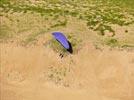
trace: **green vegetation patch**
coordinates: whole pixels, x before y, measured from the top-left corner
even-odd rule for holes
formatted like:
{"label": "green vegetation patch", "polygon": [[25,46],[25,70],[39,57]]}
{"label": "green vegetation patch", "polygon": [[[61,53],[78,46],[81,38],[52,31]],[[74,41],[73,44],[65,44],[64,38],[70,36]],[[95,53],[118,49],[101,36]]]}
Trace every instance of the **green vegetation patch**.
{"label": "green vegetation patch", "polygon": [[[6,31],[5,28],[1,27],[0,38],[7,38],[12,37],[12,32],[10,32],[10,28],[11,30],[12,28],[14,33],[21,33],[22,31],[33,30],[31,35],[27,35],[29,36],[24,40],[26,45],[27,44],[31,42],[36,41],[36,37],[41,34],[37,34],[43,29],[47,31],[53,30],[53,31],[57,28],[66,27],[68,23],[68,18],[72,17],[73,18],[84,21],[89,29],[89,30],[98,31],[95,33],[99,33],[100,36],[105,36],[105,32],[109,32],[112,33],[111,37],[105,40],[104,44],[114,47],[120,45],[120,41],[115,39],[114,35],[116,35],[116,32],[112,26],[112,25],[125,26],[129,25],[134,24],[134,5],[133,7],[134,0],[66,0],[68,1],[62,0],[39,0],[34,2],[31,0],[1,0],[0,5],[0,13],[1,11],[0,17],[4,17],[9,18],[11,21],[19,23],[16,26],[13,22],[10,26],[14,26],[18,28],[19,27],[18,31],[17,31],[13,28],[8,27]],[[79,48],[78,44],[81,44],[81,39],[77,36],[73,34],[73,35],[69,33],[68,35],[67,35],[69,39],[73,46],[74,51],[77,51]],[[27,14],[33,15],[33,16],[38,14],[39,15],[37,18],[31,17],[30,20],[26,16],[26,21],[22,21],[18,18],[19,19],[14,20],[9,16],[20,14],[24,15]],[[56,52],[60,50],[65,53],[64,47],[63,49],[57,41],[51,41],[51,46]],[[33,32],[36,27],[37,31]],[[37,19],[42,19],[40,20]],[[27,22],[25,23],[22,22]],[[35,24],[33,23],[36,22]]]}
{"label": "green vegetation patch", "polygon": [[111,47],[115,47],[119,46],[119,43],[117,39],[113,38],[110,38],[105,40],[106,45],[110,46]]}
{"label": "green vegetation patch", "polygon": [[[111,0],[81,0],[83,1],[75,0],[64,1],[60,0],[54,0],[50,1],[46,0],[39,0],[38,2],[34,2],[34,3],[28,0],[27,3],[25,0],[23,1],[17,2],[17,3],[12,1],[2,0],[0,4],[1,10],[2,12],[11,13],[17,12],[20,13],[25,13],[29,12],[34,13],[38,13],[42,16],[48,19],[50,18],[48,17],[54,17],[52,18],[57,19],[62,16],[65,18],[67,17],[65,16],[70,16],[87,21],[87,26],[90,28],[88,29],[92,29],[96,31],[100,31],[102,34],[102,35],[104,34],[104,30],[108,30],[112,32],[114,32],[114,31],[111,26],[111,24],[115,24],[123,26],[124,25],[128,25],[134,23],[134,18],[129,16],[126,16],[126,14],[128,15],[132,15],[133,17],[132,11],[133,13],[133,7],[130,7],[128,8],[129,5],[132,5],[130,1],[132,1],[133,0],[129,0],[129,2],[125,1],[127,5],[125,6],[125,5],[124,1],[120,0],[119,1]],[[61,22],[62,21],[58,21],[57,24],[51,26],[53,27],[50,28],[56,27],[62,25],[66,25],[67,21]],[[125,7],[123,7],[124,5]],[[126,12],[127,10],[127,14]],[[52,21],[54,21],[53,19]]]}

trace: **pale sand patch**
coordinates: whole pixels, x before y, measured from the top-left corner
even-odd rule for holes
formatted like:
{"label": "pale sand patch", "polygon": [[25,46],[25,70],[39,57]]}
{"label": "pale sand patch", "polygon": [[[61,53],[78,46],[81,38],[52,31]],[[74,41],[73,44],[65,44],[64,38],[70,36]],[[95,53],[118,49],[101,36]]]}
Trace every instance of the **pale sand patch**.
{"label": "pale sand patch", "polygon": [[[1,83],[1,100],[133,100],[134,98],[133,93],[134,95],[134,61],[133,63],[134,55],[133,51],[129,52],[127,51],[111,50],[105,49],[102,51],[95,49],[93,45],[90,43],[85,44],[81,50],[77,54],[66,57],[62,59],[54,52],[49,48],[42,46],[32,46],[27,48],[25,47],[8,44],[1,43],[1,71],[0,76],[1,80],[0,85]],[[49,67],[54,67],[58,70],[60,67],[65,68],[69,68],[69,71],[67,72],[65,77],[62,77],[62,81],[56,84],[56,83],[48,79],[46,75],[49,71]]]}

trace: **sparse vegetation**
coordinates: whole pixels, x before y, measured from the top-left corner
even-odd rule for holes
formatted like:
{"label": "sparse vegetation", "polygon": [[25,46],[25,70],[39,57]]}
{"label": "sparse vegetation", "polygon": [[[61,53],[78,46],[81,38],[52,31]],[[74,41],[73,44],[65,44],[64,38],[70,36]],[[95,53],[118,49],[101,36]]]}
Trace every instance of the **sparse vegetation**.
{"label": "sparse vegetation", "polygon": [[[0,68],[1,72],[0,77],[1,100],[71,100],[132,100],[134,92],[134,0],[0,0]],[[71,49],[66,50],[62,45],[62,44],[67,48],[63,35],[53,34],[55,32],[61,32],[67,37],[69,45],[71,44]]]}
{"label": "sparse vegetation", "polygon": [[0,39],[7,39],[11,37],[12,37],[13,34],[9,27],[5,26],[0,26]]}
{"label": "sparse vegetation", "polygon": [[68,35],[68,39],[70,42],[73,48],[73,52],[76,53],[77,53],[80,48],[81,48],[82,40],[81,39],[77,37],[77,34],[71,33],[69,34]]}
{"label": "sparse vegetation", "polygon": [[[45,30],[45,32],[57,29],[57,27],[66,27],[68,23],[68,18],[72,17],[82,21],[86,22],[87,26],[90,30],[96,31],[100,36],[104,36],[106,31],[107,31],[112,34],[109,39],[110,41],[108,41],[104,44],[111,46],[113,46],[113,41],[111,41],[110,38],[117,34],[112,25],[127,26],[133,24],[134,24],[134,13],[133,0],[104,0],[81,0],[83,1],[77,0],[70,0],[66,1],[60,0],[40,0],[36,1],[28,0],[14,0],[16,1],[10,0],[1,0],[0,5],[0,12],[1,12],[0,16],[5,18],[8,19],[8,22],[3,21],[4,25],[8,26],[4,26],[9,28],[6,29],[1,26],[0,39],[12,37],[24,32],[31,31],[31,34],[23,40],[25,44],[35,41],[41,30]],[[74,48],[75,50],[77,47],[76,45],[80,43],[80,41],[75,39],[78,36],[72,36],[73,38],[69,41],[71,41]],[[22,18],[16,14],[19,14],[25,16],[31,16],[30,18],[26,17]],[[7,25],[8,23],[11,23],[11,26]],[[51,42],[55,44],[54,40]],[[128,33],[128,30],[124,32]],[[66,51],[63,48],[62,51]],[[17,18],[13,18],[16,16],[17,15]],[[121,41],[116,40],[119,42]],[[9,31],[12,30],[12,32]]]}
{"label": "sparse vegetation", "polygon": [[64,53],[66,52],[66,50],[57,40],[53,39],[50,41],[50,47],[54,49],[53,50],[57,52]]}
{"label": "sparse vegetation", "polygon": [[36,39],[37,41],[36,36],[39,34],[30,34],[23,42],[24,45],[26,45],[35,41]]}
{"label": "sparse vegetation", "polygon": [[111,38],[107,40],[106,41],[106,45],[108,45],[112,47],[116,47],[119,46],[118,41],[117,39]]}
{"label": "sparse vegetation", "polygon": [[52,81],[57,84],[63,84],[66,77],[69,72],[69,68],[63,67],[56,67],[58,68],[54,67],[49,67],[47,75],[48,80],[51,81]]}

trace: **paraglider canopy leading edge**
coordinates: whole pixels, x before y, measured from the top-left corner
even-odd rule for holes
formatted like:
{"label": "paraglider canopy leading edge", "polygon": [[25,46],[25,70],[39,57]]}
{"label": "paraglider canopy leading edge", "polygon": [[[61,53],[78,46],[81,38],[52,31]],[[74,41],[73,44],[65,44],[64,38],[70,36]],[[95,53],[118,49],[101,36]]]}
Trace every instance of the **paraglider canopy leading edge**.
{"label": "paraglider canopy leading edge", "polygon": [[63,33],[59,32],[53,32],[52,34],[57,41],[66,49],[68,50],[66,51],[70,51],[68,52],[72,53],[72,48],[71,44]]}

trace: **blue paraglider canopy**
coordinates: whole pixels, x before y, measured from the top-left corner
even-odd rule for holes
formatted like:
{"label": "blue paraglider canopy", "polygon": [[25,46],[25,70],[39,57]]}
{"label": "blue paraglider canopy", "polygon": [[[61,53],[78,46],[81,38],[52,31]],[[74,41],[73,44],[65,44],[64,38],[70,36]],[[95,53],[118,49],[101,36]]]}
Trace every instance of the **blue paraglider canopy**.
{"label": "blue paraglider canopy", "polygon": [[63,33],[59,32],[56,32],[52,33],[52,34],[57,41],[59,41],[64,48],[69,49],[70,47],[68,41],[66,37]]}
{"label": "blue paraglider canopy", "polygon": [[64,34],[60,32],[53,32],[52,34],[57,41],[66,49],[67,49],[68,52],[73,53],[73,51],[71,43],[69,42]]}

